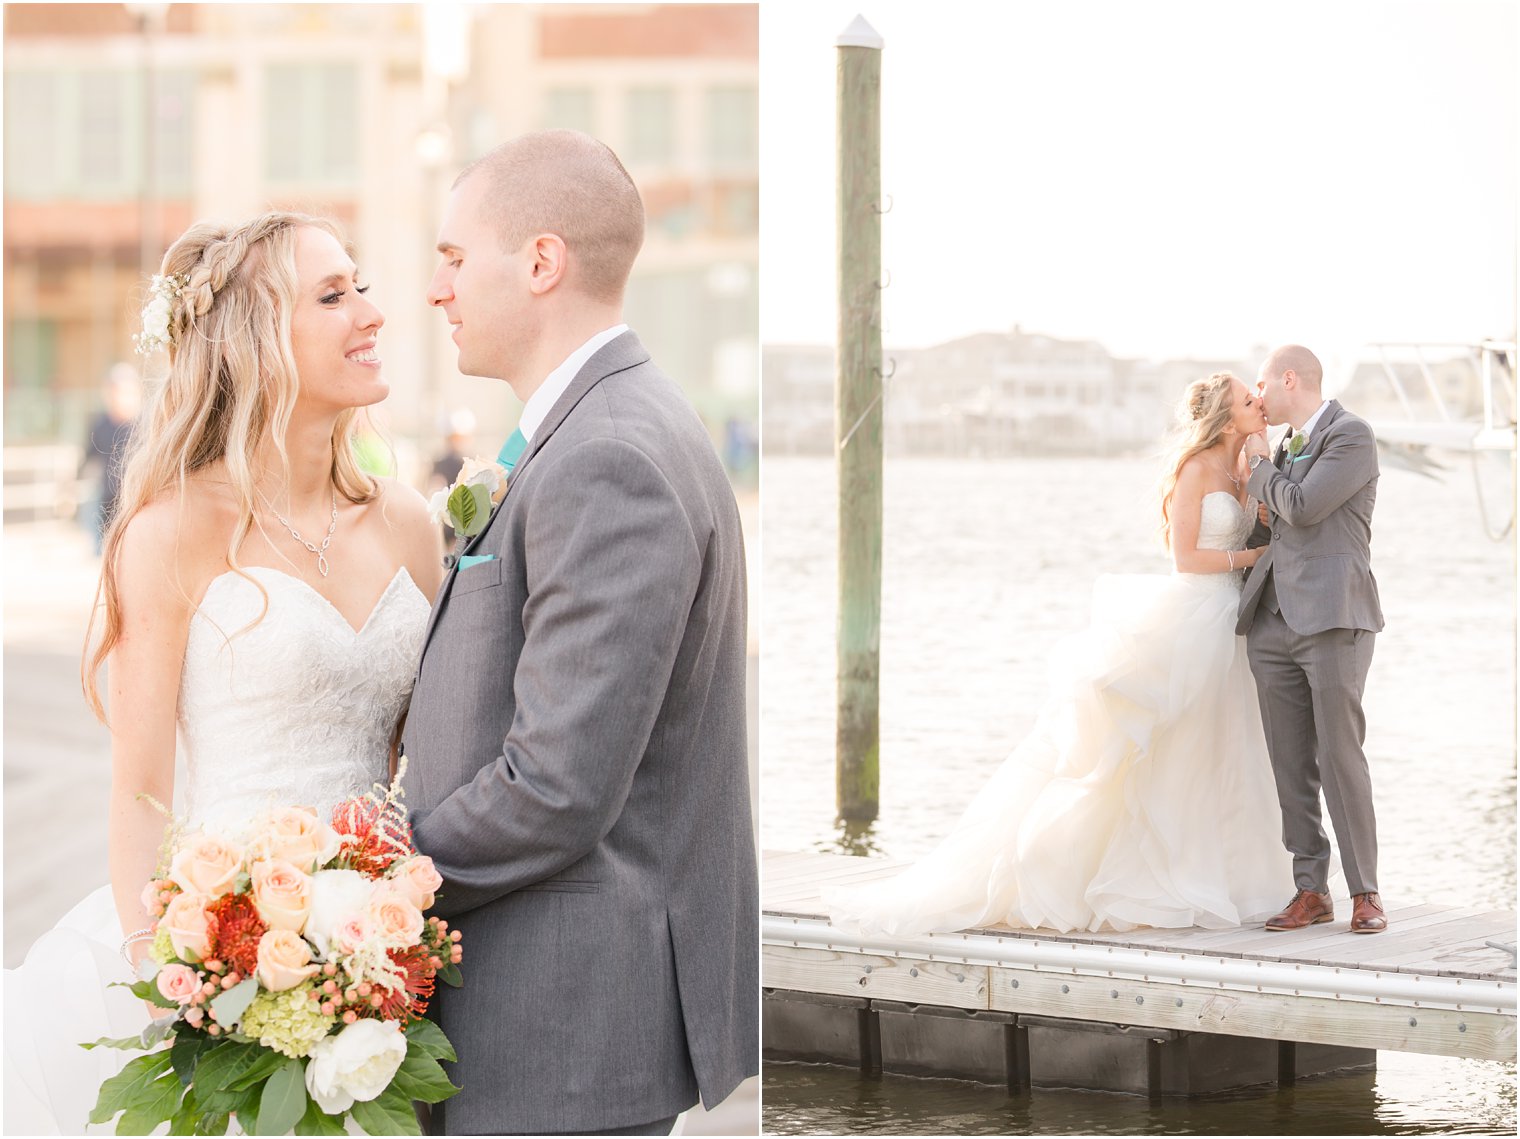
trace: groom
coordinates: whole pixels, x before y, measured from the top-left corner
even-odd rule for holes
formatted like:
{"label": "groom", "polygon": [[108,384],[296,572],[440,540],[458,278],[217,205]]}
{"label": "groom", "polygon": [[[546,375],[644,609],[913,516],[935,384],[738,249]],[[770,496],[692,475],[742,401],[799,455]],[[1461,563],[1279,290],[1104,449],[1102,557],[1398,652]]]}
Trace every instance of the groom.
{"label": "groom", "polygon": [[1361,702],[1376,633],[1384,627],[1376,584],[1370,568],[1371,520],[1379,471],[1376,443],[1369,425],[1321,395],[1322,367],[1309,349],[1291,344],[1274,350],[1260,368],[1259,385],[1268,422],[1291,427],[1271,462],[1262,436],[1248,438],[1249,493],[1266,506],[1268,521],[1252,544],[1271,544],[1244,586],[1236,632],[1245,634],[1283,818],[1283,840],[1292,857],[1297,891],[1285,910],[1265,923],[1268,930],[1290,930],[1334,919],[1327,881],[1331,848],[1320,821],[1320,790],[1322,785],[1353,901],[1351,932],[1380,933],[1387,925],[1376,883],[1376,836],[1369,768],[1363,749],[1365,722]]}
{"label": "groom", "polygon": [[757,1070],[758,906],[747,765],[745,563],[735,498],[703,425],[677,385],[656,367],[621,315],[625,285],[643,239],[644,211],[636,187],[608,147],[575,131],[547,131],[516,138],[473,163],[456,180],[437,242],[442,259],[427,296],[449,319],[462,373],[504,380],[526,407],[500,461],[512,469],[504,500],[446,578],[435,603],[404,734],[415,839],[446,879],[434,909],[464,934],[464,988],[439,991],[435,1010],[460,1059],[451,1073],[464,1090],[433,1110],[435,1133],[664,1134],[699,1097],[711,1107]]}

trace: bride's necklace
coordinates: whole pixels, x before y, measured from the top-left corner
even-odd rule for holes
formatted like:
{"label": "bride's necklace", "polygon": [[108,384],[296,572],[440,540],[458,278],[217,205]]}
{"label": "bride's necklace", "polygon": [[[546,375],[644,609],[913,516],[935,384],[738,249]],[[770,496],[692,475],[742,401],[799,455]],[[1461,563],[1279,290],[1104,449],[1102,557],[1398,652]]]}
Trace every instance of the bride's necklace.
{"label": "bride's necklace", "polygon": [[290,522],[276,511],[271,503],[265,498],[266,504],[279,522],[289,531],[292,536],[310,552],[317,556],[317,569],[324,578],[328,576],[330,568],[326,555],[336,529],[338,514],[335,486],[332,492],[331,523],[320,547],[303,538]]}

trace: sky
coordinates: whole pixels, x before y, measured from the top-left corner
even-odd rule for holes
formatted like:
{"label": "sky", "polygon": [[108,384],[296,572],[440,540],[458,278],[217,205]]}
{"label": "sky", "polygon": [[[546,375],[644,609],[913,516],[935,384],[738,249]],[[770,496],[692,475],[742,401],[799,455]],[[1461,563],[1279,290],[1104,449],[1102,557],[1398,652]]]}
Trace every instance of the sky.
{"label": "sky", "polygon": [[884,340],[888,347],[920,347],[978,331],[1022,330],[1099,341],[1121,357],[1238,357],[1263,344],[1303,341],[1328,358],[1353,358],[1374,341],[1460,341],[1514,337],[1516,321],[1517,6],[1510,0],[1351,0],[1275,3],[1084,0],[813,0],[762,4],[761,216],[762,342],[828,345],[835,337],[835,40],[859,13],[884,39],[882,111],[883,218]]}

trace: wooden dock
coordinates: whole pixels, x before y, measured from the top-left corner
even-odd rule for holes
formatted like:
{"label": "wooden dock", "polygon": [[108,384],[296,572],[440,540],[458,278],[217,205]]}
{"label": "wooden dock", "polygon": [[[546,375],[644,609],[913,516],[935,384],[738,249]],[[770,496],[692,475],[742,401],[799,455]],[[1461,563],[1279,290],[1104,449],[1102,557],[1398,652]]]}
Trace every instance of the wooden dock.
{"label": "wooden dock", "polygon": [[1485,943],[1515,944],[1517,915],[1509,911],[1482,911],[1437,904],[1404,905],[1389,911],[1389,931],[1361,937],[1348,933],[1349,904],[1337,902],[1337,921],[1297,931],[1267,932],[1260,925],[1221,930],[1139,930],[1123,933],[1061,933],[995,927],[893,940],[848,935],[829,926],[820,901],[823,887],[891,876],[902,863],[826,854],[767,852],[762,865],[762,983],[768,993],[847,999],[860,1009],[872,1005],[1009,1014],[1038,1025],[1051,1018],[1163,1033],[1198,1033],[1354,1049],[1383,1049],[1513,1062],[1516,1058],[1516,973],[1513,953]]}

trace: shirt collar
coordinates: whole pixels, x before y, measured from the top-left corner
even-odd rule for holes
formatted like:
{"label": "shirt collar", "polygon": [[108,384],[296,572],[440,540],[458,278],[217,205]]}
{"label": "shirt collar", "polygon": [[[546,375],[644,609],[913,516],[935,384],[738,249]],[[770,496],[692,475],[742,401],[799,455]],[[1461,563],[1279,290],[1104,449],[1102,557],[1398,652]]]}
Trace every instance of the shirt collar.
{"label": "shirt collar", "polygon": [[1314,427],[1324,414],[1329,405],[1329,401],[1326,399],[1308,420],[1304,423],[1303,427],[1299,429],[1306,439],[1310,436]]}
{"label": "shirt collar", "polygon": [[543,423],[551,409],[592,355],[604,345],[628,330],[627,323],[621,323],[593,335],[556,367],[524,405],[518,427],[526,440],[531,442],[536,431]]}

